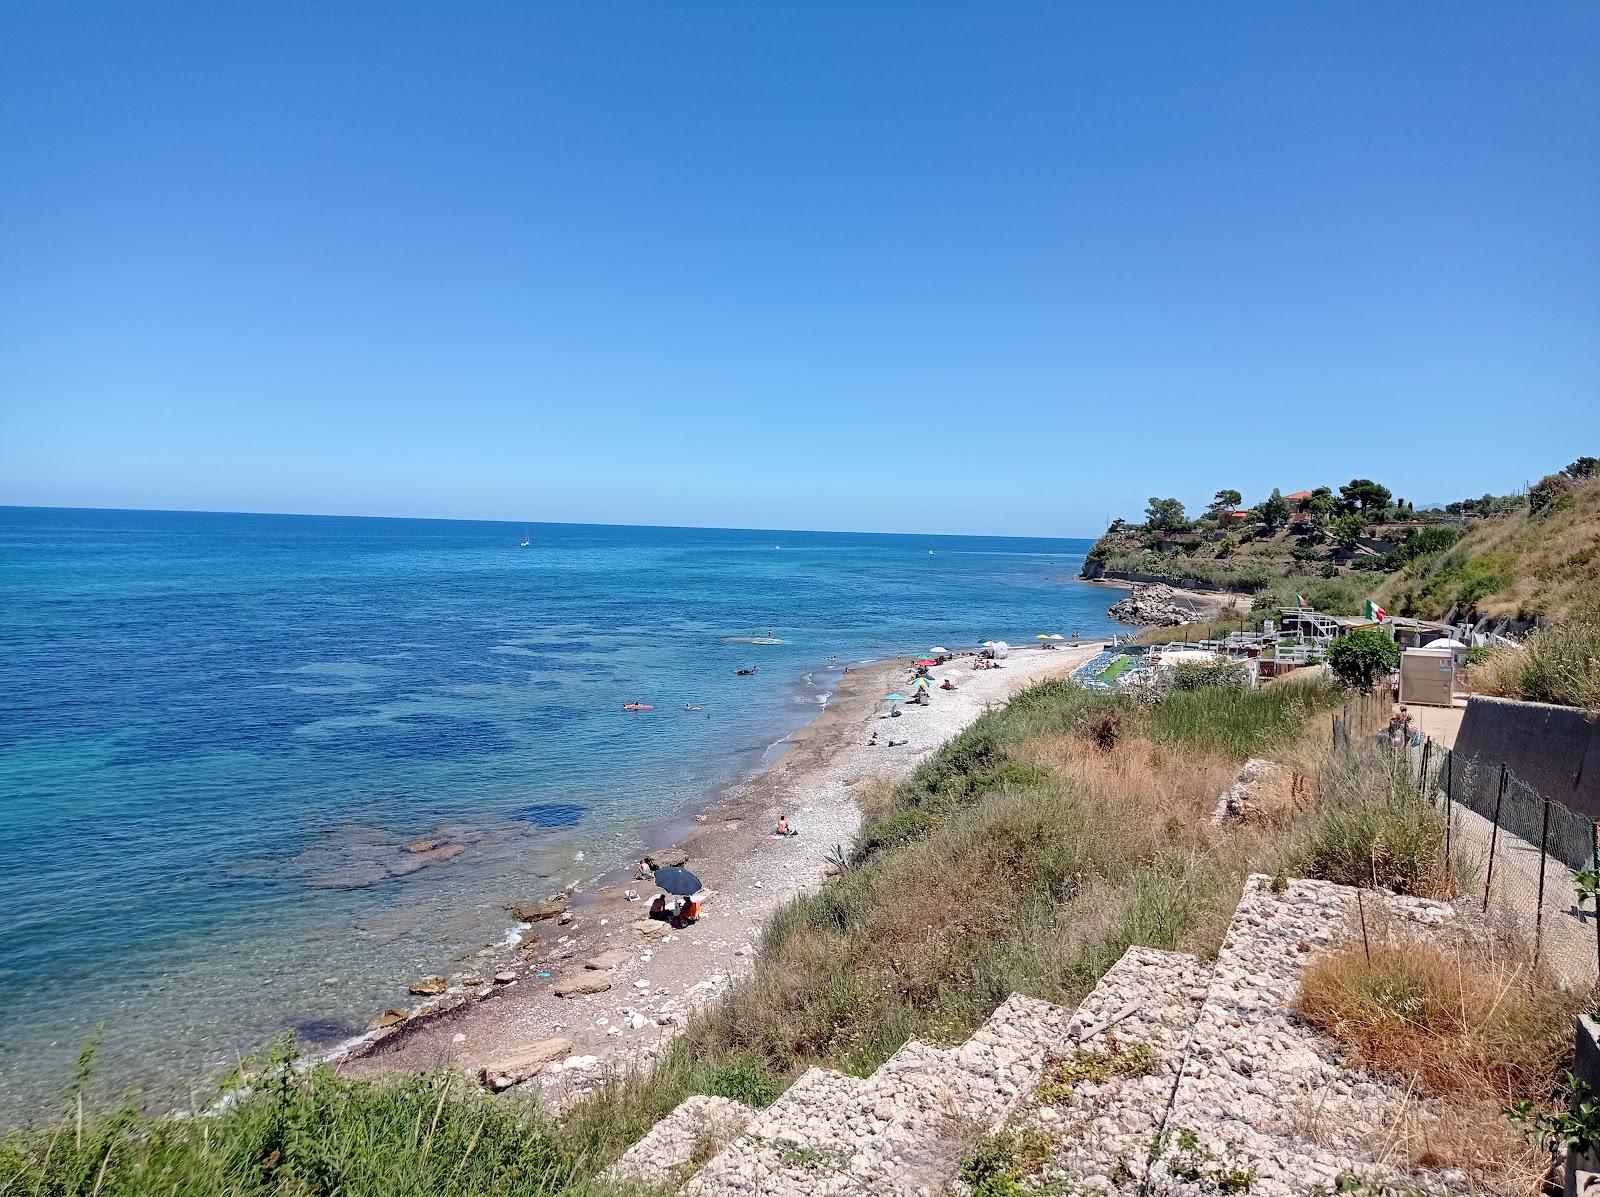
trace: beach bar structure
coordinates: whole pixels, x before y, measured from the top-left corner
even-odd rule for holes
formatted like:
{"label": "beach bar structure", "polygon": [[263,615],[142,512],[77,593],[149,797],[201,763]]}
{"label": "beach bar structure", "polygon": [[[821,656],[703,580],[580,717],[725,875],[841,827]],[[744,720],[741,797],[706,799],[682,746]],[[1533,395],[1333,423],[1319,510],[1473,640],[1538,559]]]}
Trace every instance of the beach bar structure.
{"label": "beach bar structure", "polygon": [[1404,704],[1415,705],[1452,706],[1455,698],[1455,655],[1451,648],[1407,648],[1402,653],[1399,677],[1399,701]]}

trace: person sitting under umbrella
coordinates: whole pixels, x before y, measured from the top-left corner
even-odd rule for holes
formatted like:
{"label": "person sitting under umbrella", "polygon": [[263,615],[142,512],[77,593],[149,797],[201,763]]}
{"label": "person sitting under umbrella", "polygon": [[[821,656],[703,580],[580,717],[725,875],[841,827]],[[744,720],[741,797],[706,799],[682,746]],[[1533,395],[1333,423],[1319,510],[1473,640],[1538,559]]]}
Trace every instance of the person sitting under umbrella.
{"label": "person sitting under umbrella", "polygon": [[703,887],[698,877],[685,869],[677,867],[668,867],[655,870],[653,881],[665,892],[653,902],[649,913],[651,917],[669,919],[676,925],[681,925],[686,921],[693,921],[699,915],[699,903],[691,900]]}

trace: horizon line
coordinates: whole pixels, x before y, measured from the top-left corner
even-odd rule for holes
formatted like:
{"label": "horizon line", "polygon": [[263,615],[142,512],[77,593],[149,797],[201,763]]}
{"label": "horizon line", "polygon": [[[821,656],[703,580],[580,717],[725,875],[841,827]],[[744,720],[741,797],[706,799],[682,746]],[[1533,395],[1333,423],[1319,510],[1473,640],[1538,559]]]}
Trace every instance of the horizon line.
{"label": "horizon line", "polygon": [[676,524],[622,523],[595,521],[520,520],[497,518],[358,514],[354,513],[245,511],[228,509],[83,506],[44,504],[0,503],[0,510],[111,512],[150,514],[257,516],[271,518],[378,520],[425,522],[474,523],[557,527],[633,528],[687,531],[723,531],[789,533],[800,535],[874,535],[878,536],[1048,540],[1097,540],[1099,535],[1083,536],[1063,535],[1049,536],[1003,533],[900,532],[857,529],[818,529]]}

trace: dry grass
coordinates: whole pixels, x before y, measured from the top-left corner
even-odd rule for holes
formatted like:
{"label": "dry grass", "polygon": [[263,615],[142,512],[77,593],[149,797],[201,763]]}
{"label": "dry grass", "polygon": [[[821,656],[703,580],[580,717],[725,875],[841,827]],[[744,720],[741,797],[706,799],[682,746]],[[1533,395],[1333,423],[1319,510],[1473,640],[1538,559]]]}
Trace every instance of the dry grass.
{"label": "dry grass", "polygon": [[1430,943],[1387,934],[1379,928],[1369,949],[1358,943],[1316,959],[1302,974],[1299,1014],[1350,1047],[1352,1062],[1407,1086],[1405,1107],[1380,1146],[1392,1161],[1427,1167],[1463,1167],[1483,1189],[1512,1193],[1531,1192],[1548,1166],[1548,1157],[1531,1146],[1500,1114],[1501,1109],[1523,1096],[1553,1101],[1570,1055],[1573,1016],[1585,1005],[1582,996],[1563,991],[1516,947],[1488,940],[1460,943],[1454,952]]}
{"label": "dry grass", "polygon": [[1026,747],[1027,759],[1078,782],[1090,798],[1106,804],[1124,825],[1122,831],[1134,840],[1171,841],[1164,824],[1170,819],[1181,821],[1185,835],[1202,837],[1194,846],[1212,846],[1203,832],[1219,793],[1231,782],[1238,766],[1227,757],[1155,743],[1143,737],[1120,739],[1107,751],[1085,736],[1069,735],[1040,738]]}
{"label": "dry grass", "polygon": [[1524,655],[1520,649],[1502,648],[1491,653],[1488,659],[1467,668],[1464,679],[1465,688],[1472,693],[1514,698],[1522,696],[1522,675],[1524,667]]}
{"label": "dry grass", "polygon": [[1396,612],[1436,617],[1455,600],[1475,603],[1481,613],[1508,616],[1538,614],[1559,619],[1583,607],[1600,587],[1600,478],[1579,486],[1553,510],[1536,515],[1526,511],[1507,517],[1475,521],[1458,543],[1437,557],[1420,560],[1387,579],[1379,589],[1379,600]]}

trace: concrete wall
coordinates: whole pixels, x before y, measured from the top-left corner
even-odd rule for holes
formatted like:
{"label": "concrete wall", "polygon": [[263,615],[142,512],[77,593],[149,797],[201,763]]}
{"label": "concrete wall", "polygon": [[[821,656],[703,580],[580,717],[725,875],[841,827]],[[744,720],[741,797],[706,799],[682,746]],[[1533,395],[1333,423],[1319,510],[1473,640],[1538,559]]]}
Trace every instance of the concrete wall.
{"label": "concrete wall", "polygon": [[1580,709],[1474,695],[1470,700],[1455,743],[1456,759],[1470,764],[1469,793],[1457,795],[1481,813],[1485,802],[1491,813],[1500,763],[1506,764],[1517,779],[1540,794],[1590,818],[1600,819],[1600,726]]}

